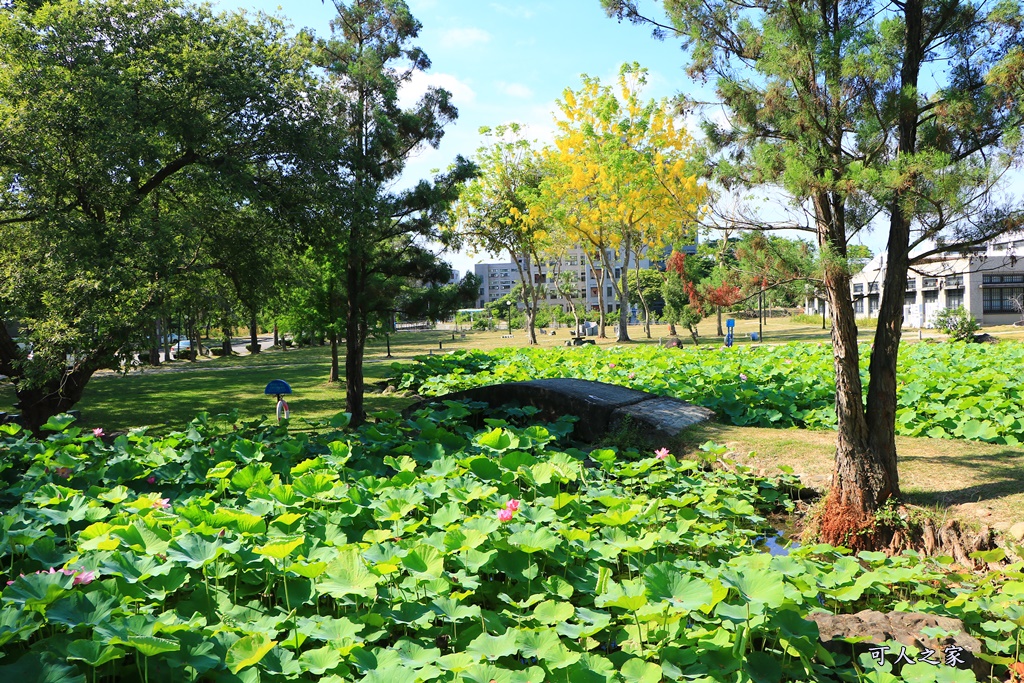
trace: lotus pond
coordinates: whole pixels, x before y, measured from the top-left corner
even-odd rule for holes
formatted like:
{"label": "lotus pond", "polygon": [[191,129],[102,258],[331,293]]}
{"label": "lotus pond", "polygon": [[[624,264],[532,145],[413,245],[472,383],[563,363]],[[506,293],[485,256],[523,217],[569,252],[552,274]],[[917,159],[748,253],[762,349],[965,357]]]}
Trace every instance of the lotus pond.
{"label": "lotus pond", "polygon": [[[442,355],[418,357],[416,364],[393,364],[397,386],[428,396],[438,396],[463,389],[511,381],[559,377],[596,380],[678,398],[710,408],[724,420],[738,426],[832,429],[836,427],[834,368],[830,344],[793,343],[788,345],[728,348],[711,346],[670,349],[648,346],[535,349],[499,349],[485,352],[461,350]],[[1016,370],[1024,365],[1024,342],[1002,342],[998,344],[918,343],[901,345],[899,361],[897,435],[971,439],[1016,446],[1024,442],[1024,390]],[[865,387],[868,346],[861,346]]]}
{"label": "lotus pond", "polygon": [[[804,545],[782,557],[755,550],[751,543],[766,532],[766,516],[793,507],[778,483],[737,470],[708,469],[704,463],[723,454],[713,443],[694,455],[583,450],[571,442],[572,419],[540,425],[528,409],[487,410],[480,404],[447,402],[404,417],[386,412],[358,430],[348,429],[346,416],[298,429],[200,416],[183,431],[156,438],[138,431],[107,439],[55,418],[51,437],[37,441],[12,426],[0,427],[2,602],[0,606],[0,681],[71,683],[98,681],[257,681],[542,683],[696,681],[895,681],[891,663],[879,668],[866,653],[855,660],[822,649],[815,624],[802,618],[813,609],[852,613],[864,608],[913,610],[958,617],[985,643],[983,656],[999,673],[1020,656],[1024,585],[1020,564],[984,575],[950,574],[947,560],[842,551],[825,545]],[[902,681],[974,681],[971,672],[921,664],[902,668]]]}

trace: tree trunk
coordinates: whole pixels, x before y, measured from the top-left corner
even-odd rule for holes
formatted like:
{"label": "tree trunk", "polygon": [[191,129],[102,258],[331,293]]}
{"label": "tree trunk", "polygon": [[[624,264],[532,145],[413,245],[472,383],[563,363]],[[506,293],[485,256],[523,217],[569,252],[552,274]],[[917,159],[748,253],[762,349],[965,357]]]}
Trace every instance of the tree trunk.
{"label": "tree trunk", "polygon": [[619,285],[616,287],[619,301],[619,333],[617,339],[618,342],[631,342],[628,332],[629,317],[628,294],[628,268],[630,257],[630,253],[631,240],[628,233],[621,251],[623,255],[623,264],[621,269]]}
{"label": "tree trunk", "polygon": [[82,368],[66,373],[60,378],[26,389],[16,389],[22,425],[36,436],[41,436],[41,428],[51,417],[68,411],[80,400],[86,384],[95,370]]}
{"label": "tree trunk", "polygon": [[[598,282],[598,294],[599,308],[598,312],[599,338],[607,338],[606,331],[606,320],[604,296],[604,283],[606,275],[605,269],[602,265],[601,272],[601,276]],[[593,260],[588,253],[584,249],[584,254],[592,273],[596,275],[597,270],[594,266]]]}
{"label": "tree trunk", "polygon": [[199,334],[198,327],[195,323],[190,321],[188,325],[190,344],[190,361],[193,362],[197,361],[199,354]]}
{"label": "tree trunk", "polygon": [[717,318],[717,336],[721,337],[725,336],[722,325],[722,306],[716,306]]}
{"label": "tree trunk", "polygon": [[699,343],[697,327],[694,325],[688,325],[689,330],[691,334],[692,339],[695,346],[699,346]]}
{"label": "tree trunk", "polygon": [[669,325],[669,335],[672,336],[676,336],[678,335],[676,327],[674,322],[670,322]]}
{"label": "tree trunk", "polygon": [[164,362],[171,362],[171,346],[169,334],[170,320],[164,317],[163,322],[163,336],[164,358]]}
{"label": "tree trunk", "polygon": [[225,323],[221,331],[222,335],[222,356],[229,359],[232,355],[232,339],[231,337],[232,329],[230,325]]}
{"label": "tree trunk", "polygon": [[250,353],[254,355],[259,353],[260,351],[258,343],[258,331],[257,314],[255,308],[251,313],[249,324],[250,336]]}
{"label": "tree trunk", "polygon": [[153,322],[152,333],[150,340],[149,363],[152,366],[160,366],[160,351],[161,327],[159,318],[155,318]]}
{"label": "tree trunk", "polygon": [[358,426],[365,421],[364,394],[363,358],[365,347],[365,326],[360,319],[362,314],[357,301],[352,301],[352,294],[350,293],[349,313],[347,320],[348,325],[346,333],[346,409],[351,415],[351,426]]}
{"label": "tree trunk", "polygon": [[276,322],[273,325],[273,343],[274,347],[279,346],[280,342],[279,337],[278,326]]}
{"label": "tree trunk", "polygon": [[340,380],[339,367],[339,351],[338,335],[335,331],[330,334],[331,358],[331,365],[328,382],[331,383],[335,383]]}
{"label": "tree trunk", "polygon": [[[859,353],[855,315],[851,299],[850,276],[843,267],[830,267],[824,274],[825,285],[833,312],[832,336],[836,384],[837,444],[832,484],[821,518],[820,537],[823,542],[859,549],[870,549],[885,541],[875,537],[874,513],[887,498],[899,492],[895,468],[888,468],[888,458],[874,448],[863,402],[863,389],[859,369]],[[819,238],[845,256],[845,209],[840,198],[822,193],[815,198],[816,215],[825,225],[819,224]]]}

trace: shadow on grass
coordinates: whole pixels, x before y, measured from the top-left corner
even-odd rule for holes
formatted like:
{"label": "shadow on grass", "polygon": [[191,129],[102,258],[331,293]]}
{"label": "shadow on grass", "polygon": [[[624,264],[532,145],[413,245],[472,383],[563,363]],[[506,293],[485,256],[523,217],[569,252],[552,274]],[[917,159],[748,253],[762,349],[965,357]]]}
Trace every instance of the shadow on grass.
{"label": "shadow on grass", "polygon": [[974,502],[989,501],[1024,492],[1024,451],[1007,449],[996,453],[930,456],[900,455],[900,462],[943,473],[943,476],[955,476],[954,469],[959,468],[971,471],[974,477],[985,480],[980,483],[953,490],[919,491],[905,493],[905,497],[909,502],[920,505],[938,504],[945,506]]}

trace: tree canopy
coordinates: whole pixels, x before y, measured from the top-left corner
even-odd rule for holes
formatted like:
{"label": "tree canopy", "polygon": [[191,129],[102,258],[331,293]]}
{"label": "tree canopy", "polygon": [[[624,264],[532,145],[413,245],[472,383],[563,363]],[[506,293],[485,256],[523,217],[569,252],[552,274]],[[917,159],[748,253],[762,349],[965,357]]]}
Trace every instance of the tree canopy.
{"label": "tree canopy", "polygon": [[302,93],[308,81],[303,51],[287,38],[282,24],[265,16],[213,15],[209,8],[174,0],[114,0],[110,2],[60,0],[43,4],[26,3],[0,13],[0,317],[20,323],[22,348],[0,331],[0,373],[14,380],[25,424],[36,429],[50,415],[73,406],[92,373],[129,356],[172,279],[206,265],[203,233],[225,205],[264,205],[267,180],[287,165],[290,132],[305,115]]}

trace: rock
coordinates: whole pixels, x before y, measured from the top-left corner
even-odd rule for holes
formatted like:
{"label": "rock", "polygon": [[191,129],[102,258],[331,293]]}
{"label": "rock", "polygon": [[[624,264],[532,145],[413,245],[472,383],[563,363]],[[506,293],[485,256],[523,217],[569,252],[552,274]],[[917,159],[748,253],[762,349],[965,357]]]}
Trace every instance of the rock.
{"label": "rock", "polygon": [[1018,542],[1024,541],[1024,522],[1019,522],[1012,525],[1007,532],[1009,537]]}
{"label": "rock", "polygon": [[389,395],[395,393],[397,389],[394,385],[389,385],[381,392],[385,395]]}
{"label": "rock", "polygon": [[[822,644],[829,651],[850,653],[851,648],[856,655],[866,652],[878,652],[877,647],[889,641],[889,650],[883,653],[893,666],[895,675],[906,661],[895,662],[900,655],[900,645],[918,649],[919,655],[905,654],[913,659],[920,658],[925,649],[934,651],[931,658],[941,666],[954,665],[960,669],[972,670],[982,680],[987,680],[991,665],[975,656],[982,651],[982,642],[967,633],[962,621],[950,617],[908,612],[884,613],[872,610],[864,610],[858,613],[835,615],[822,612],[811,613],[807,618],[817,624]],[[950,635],[929,636],[923,630],[939,628]],[[842,639],[865,636],[869,641],[851,644]]]}
{"label": "rock", "polygon": [[666,348],[678,348],[682,347],[682,343],[680,339],[676,337],[669,337],[662,342],[662,346]]}
{"label": "rock", "polygon": [[982,333],[974,336],[974,343],[998,343],[999,339],[987,333]]}

